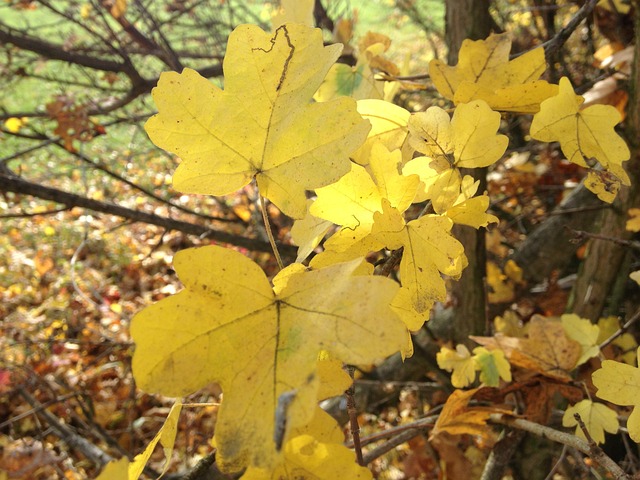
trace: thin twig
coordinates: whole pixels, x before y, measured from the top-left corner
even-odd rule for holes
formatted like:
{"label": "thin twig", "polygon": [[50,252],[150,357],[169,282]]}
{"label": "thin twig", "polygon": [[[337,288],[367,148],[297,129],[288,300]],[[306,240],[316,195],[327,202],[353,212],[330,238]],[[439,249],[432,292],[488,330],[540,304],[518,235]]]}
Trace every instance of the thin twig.
{"label": "thin twig", "polygon": [[258,200],[259,208],[262,214],[266,232],[275,257],[278,264],[280,270],[282,270],[284,267],[275,239],[272,232],[267,210],[266,207],[266,203],[265,198],[258,194]]}
{"label": "thin twig", "polygon": [[404,443],[421,434],[421,430],[416,428],[411,428],[401,433],[390,440],[368,452],[363,458],[362,466],[370,463],[377,458],[383,455],[396,447]]}
{"label": "thin twig", "polygon": [[626,240],[620,238],[603,235],[580,230],[569,229],[575,236],[575,240],[578,241],[584,240],[586,238],[590,238],[599,240],[608,241],[617,244],[621,246],[630,248],[636,251],[640,251],[640,242],[636,241],[632,241]]}
{"label": "thin twig", "polygon": [[613,475],[615,479],[631,479],[598,445],[591,436],[579,413],[575,413],[574,417],[588,442],[589,450],[588,455],[599,464]]}
{"label": "thin twig", "polygon": [[[352,381],[352,383],[349,388],[345,392],[347,407],[347,411],[349,418],[350,426],[350,430],[358,464],[362,466],[366,465],[363,458],[362,447],[360,441],[360,430],[357,417],[358,415],[355,400],[355,389]],[[345,369],[353,381],[354,377],[355,367],[346,364]]]}
{"label": "thin twig", "polygon": [[634,315],[617,331],[603,342],[599,345],[600,351],[601,350],[610,344],[627,331],[631,326],[634,323],[640,319],[640,309],[638,309]]}
{"label": "thin twig", "polygon": [[546,438],[552,441],[572,447],[586,455],[590,456],[592,459],[605,469],[617,480],[631,480],[629,476],[609,457],[596,445],[596,449],[592,449],[590,443],[569,433],[559,431],[524,419],[511,417],[503,414],[493,414],[489,417],[491,423],[504,425],[526,431],[542,438]]}

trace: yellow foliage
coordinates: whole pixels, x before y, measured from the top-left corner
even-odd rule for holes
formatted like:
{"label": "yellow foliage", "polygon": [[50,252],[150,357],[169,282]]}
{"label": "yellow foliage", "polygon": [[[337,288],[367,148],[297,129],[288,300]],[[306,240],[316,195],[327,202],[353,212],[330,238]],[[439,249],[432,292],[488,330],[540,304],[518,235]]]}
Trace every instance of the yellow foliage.
{"label": "yellow foliage", "polygon": [[630,208],[628,211],[629,218],[626,223],[626,230],[634,232],[640,232],[640,208]]}
{"label": "yellow foliage", "polygon": [[538,79],[546,68],[544,52],[542,48],[535,49],[510,61],[511,41],[507,34],[498,34],[479,41],[464,40],[459,52],[459,60],[457,66],[449,66],[440,60],[431,60],[429,67],[430,75],[438,91],[457,105],[477,100],[485,100],[493,110],[526,113],[536,113],[542,101],[557,93],[557,86]]}
{"label": "yellow foliage", "polygon": [[313,271],[290,266],[274,279],[275,294],[259,266],[238,252],[214,246],[182,250],[174,257],[174,266],[185,286],[184,290],[141,311],[132,320],[131,333],[136,345],[133,361],[133,372],[139,386],[146,391],[172,396],[186,395],[212,382],[220,383],[225,396],[216,423],[217,462],[227,471],[238,471],[250,465],[268,469],[277,463],[280,456],[273,441],[276,430],[274,411],[283,410],[287,430],[306,424],[314,413],[319,387],[317,361],[319,352],[325,350],[341,361],[356,365],[374,363],[405,347],[407,330],[389,306],[398,289],[397,284],[387,278],[352,275],[360,260]]}
{"label": "yellow foliage", "polygon": [[564,427],[569,427],[576,426],[575,434],[580,438],[587,440],[582,430],[578,425],[574,415],[579,414],[587,429],[590,435],[597,444],[603,444],[605,441],[605,431],[614,434],[618,432],[619,424],[616,411],[601,403],[595,403],[591,400],[585,399],[568,408],[563,416],[562,423]]}
{"label": "yellow foliage", "polygon": [[[583,167],[593,166],[593,160],[599,162],[601,166],[625,185],[630,185],[630,179],[622,167],[622,163],[630,158],[630,152],[624,140],[615,132],[614,127],[620,120],[620,115],[614,107],[606,105],[593,105],[581,110],[582,98],[576,96],[569,80],[564,76],[560,81],[558,94],[542,103],[540,111],[534,116],[530,131],[531,137],[546,142],[559,141],[562,151],[568,160]],[[594,176],[599,172],[594,172],[586,186],[608,202],[612,196],[602,196],[603,191],[611,191],[612,187],[607,179],[600,176]]]}
{"label": "yellow foliage", "polygon": [[578,365],[585,363],[588,359],[598,355],[600,352],[598,340],[600,329],[597,325],[592,324],[590,320],[582,318],[575,314],[565,314],[561,316],[562,324],[568,336],[580,344],[582,352],[577,364]]}
{"label": "yellow foliage", "polygon": [[357,109],[364,119],[368,120],[371,124],[371,129],[365,142],[351,157],[357,163],[361,165],[368,165],[373,144],[380,142],[390,151],[397,149],[401,149],[403,153],[403,161],[410,159],[412,153],[406,140],[408,133],[407,124],[411,115],[409,111],[401,107],[382,100],[369,99],[357,101]]}
{"label": "yellow foliage", "polygon": [[165,463],[163,468],[161,474],[165,473],[169,467],[176,437],[179,418],[182,407],[182,401],[177,401],[172,407],[163,425],[152,441],[148,445],[142,453],[136,456],[131,463],[125,458],[109,462],[103,471],[95,480],[138,480],[159,441],[162,445],[165,457]]}
{"label": "yellow foliage", "polygon": [[451,382],[454,387],[459,388],[464,388],[474,382],[476,375],[475,363],[467,347],[462,344],[458,344],[454,350],[444,345],[437,354],[436,359],[439,367],[447,371],[452,372]]}
{"label": "yellow foliage", "polygon": [[427,111],[413,115],[409,121],[410,143],[416,150],[426,155],[431,161],[430,167],[438,172],[427,193],[432,200],[436,213],[442,213],[452,206],[460,195],[462,179],[458,168],[478,168],[490,165],[500,159],[508,144],[508,137],[497,134],[500,123],[500,114],[491,110],[484,101],[475,101],[470,103],[460,105],[456,108],[452,119],[450,119],[448,113],[439,107],[430,107]]}
{"label": "yellow foliage", "polygon": [[440,274],[456,277],[460,275],[467,262],[462,244],[451,235],[452,221],[444,216],[426,215],[406,224],[400,212],[383,199],[383,213],[375,212],[372,236],[389,249],[404,247],[399,273],[402,285],[410,290],[413,308],[420,314],[430,309],[436,301],[443,301],[446,296],[445,282]]}
{"label": "yellow foliage", "polygon": [[311,97],[340,53],[341,45],[323,47],[321,31],[299,24],[286,24],[271,35],[252,25],[240,25],[230,34],[224,63],[225,89],[221,90],[192,70],[186,69],[180,74],[173,72],[164,72],[152,94],[159,111],[144,127],[155,144],[180,156],[182,160],[173,178],[175,188],[181,192],[220,195],[230,194],[247,184],[255,177],[261,195],[269,199],[285,213],[294,218],[302,218],[306,210],[305,190],[332,184],[349,170],[348,156],[360,146],[365,139],[370,126],[357,112],[354,99],[345,98],[323,103],[310,103]]}
{"label": "yellow foliage", "polygon": [[636,408],[640,405],[640,370],[630,365],[610,360],[604,360],[601,367],[592,374],[592,380],[594,385],[598,390],[596,394],[599,398],[617,405],[634,407],[632,412],[627,420],[627,428],[630,436],[635,442],[640,443],[640,408]]}

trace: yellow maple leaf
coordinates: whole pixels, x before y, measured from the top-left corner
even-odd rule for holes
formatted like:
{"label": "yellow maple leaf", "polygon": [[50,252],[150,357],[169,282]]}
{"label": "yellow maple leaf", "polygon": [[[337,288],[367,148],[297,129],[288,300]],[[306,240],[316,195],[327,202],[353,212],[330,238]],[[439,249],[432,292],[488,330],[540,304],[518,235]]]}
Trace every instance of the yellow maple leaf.
{"label": "yellow maple leaf", "polygon": [[[401,175],[398,170],[401,159],[401,153],[398,149],[391,152],[381,143],[377,142],[371,148],[370,164],[366,167],[353,163],[349,173],[333,184],[316,190],[317,198],[310,208],[310,214],[342,226],[342,230],[325,244],[325,248],[339,251],[343,251],[361,241],[370,233],[374,220],[374,213],[382,211],[382,200],[386,199],[391,206],[403,212],[411,205],[420,181],[417,175]],[[351,251],[355,256],[365,254],[371,249],[376,250],[380,248],[371,244],[368,238],[359,249]]]}
{"label": "yellow maple leaf", "polygon": [[605,443],[605,431],[614,434],[618,432],[619,424],[616,411],[601,403],[595,403],[591,400],[585,399],[568,408],[564,413],[562,421],[563,426],[568,427],[576,426],[575,433],[577,437],[587,440],[583,432],[574,416],[576,413],[579,414],[593,440],[598,444]]}
{"label": "yellow maple leaf", "polygon": [[577,366],[585,363],[588,359],[598,355],[600,352],[598,341],[600,330],[599,326],[592,324],[590,320],[582,318],[575,314],[563,314],[561,317],[561,322],[568,336],[580,344],[582,350],[581,355],[577,362]]}
{"label": "yellow maple leaf", "polygon": [[491,387],[499,387],[501,377],[505,382],[510,382],[512,378],[510,365],[505,356],[504,351],[497,349],[490,351],[483,347],[476,347],[473,351],[473,358],[476,370],[480,371],[479,380],[485,385]]}
{"label": "yellow maple leaf", "polygon": [[368,165],[372,147],[376,143],[381,143],[390,151],[400,148],[403,153],[403,162],[411,158],[413,151],[406,140],[408,135],[407,125],[411,115],[409,111],[390,102],[374,99],[357,101],[357,109],[364,119],[369,120],[371,124],[371,129],[365,143],[350,156],[355,162],[361,165]]}
{"label": "yellow maple leaf", "polygon": [[247,184],[255,177],[261,195],[269,199],[285,213],[294,218],[302,218],[306,210],[305,190],[321,187],[336,181],[349,170],[348,156],[364,142],[370,126],[357,112],[354,99],[342,98],[322,103],[310,103],[311,98],[327,71],[340,54],[341,45],[323,47],[321,31],[299,24],[288,24],[278,28],[274,34],[266,33],[256,26],[242,24],[230,34],[224,63],[225,89],[221,90],[193,70],[186,69],[180,74],[173,72],[164,72],[152,94],[159,111],[144,127],[155,144],[180,156],[182,160],[174,175],[174,187],[181,192],[220,195],[230,194]]}
{"label": "yellow maple leaf", "polygon": [[[617,349],[617,354],[614,359],[619,359],[628,364],[634,366],[636,361],[636,351],[638,344],[633,335],[629,333],[623,333],[622,335],[618,335],[612,343]],[[614,316],[609,316],[598,319],[599,335],[596,342],[599,346],[613,335],[617,333],[620,328],[620,322],[618,317]]]}
{"label": "yellow maple leaf", "polygon": [[460,48],[458,64],[450,67],[440,60],[432,60],[429,65],[429,72],[435,86],[442,95],[451,100],[457,105],[479,99],[487,102],[492,109],[502,111],[510,111],[524,113],[533,113],[538,111],[540,103],[547,98],[557,93],[557,86],[538,79],[546,69],[544,50],[539,47],[510,61],[511,40],[507,34],[494,34],[483,40],[464,40]]}
{"label": "yellow maple leaf", "polygon": [[459,276],[467,263],[462,244],[451,235],[452,221],[445,216],[433,215],[425,215],[406,224],[399,211],[391,206],[387,200],[383,198],[382,203],[383,207],[382,212],[375,212],[371,236],[386,247],[392,249],[404,248],[399,270],[402,286],[409,289],[411,293],[413,308],[420,314],[430,309],[436,301],[443,301],[446,297],[445,281],[440,274],[444,274],[454,278]]}
{"label": "yellow maple leaf", "polygon": [[640,208],[630,208],[628,211],[629,218],[626,223],[626,230],[634,232],[640,232]]}
{"label": "yellow maple leaf", "polygon": [[640,270],[632,272],[630,275],[629,275],[631,279],[640,285]]}
{"label": "yellow maple leaf", "polygon": [[410,134],[409,141],[414,148],[431,159],[431,168],[435,169],[438,173],[428,191],[436,213],[443,213],[454,204],[460,195],[462,178],[458,168],[477,168],[489,166],[501,158],[508,144],[508,137],[497,134],[500,123],[500,114],[491,110],[484,101],[479,100],[457,106],[451,119],[446,111],[438,107],[430,107],[427,111],[414,114],[410,119],[408,125]]}
{"label": "yellow maple leaf", "polygon": [[313,414],[318,393],[317,356],[322,349],[344,362],[357,365],[374,363],[404,348],[407,330],[389,305],[399,287],[391,279],[369,276],[353,276],[361,261],[355,261],[312,271],[294,265],[283,270],[274,280],[275,293],[259,266],[238,252],[215,246],[207,246],[179,251],[174,258],[174,266],[186,289],[142,310],[132,319],[131,332],[136,348],[133,358],[133,372],[139,386],[144,390],[171,396],[183,396],[215,381],[221,385],[225,399],[219,411],[216,427],[217,461],[225,471],[238,471],[250,465],[269,469],[278,459],[274,411],[285,410],[287,430],[305,424]]}
{"label": "yellow maple leaf", "polygon": [[526,326],[523,326],[522,321],[518,314],[511,310],[508,310],[504,312],[503,316],[496,316],[494,319],[495,330],[507,337],[524,337],[526,332]]}
{"label": "yellow maple leaf", "polygon": [[473,177],[467,175],[462,178],[461,186],[461,192],[457,199],[453,202],[453,205],[446,210],[445,215],[451,219],[454,223],[464,225],[470,226],[477,229],[481,227],[487,227],[489,223],[498,223],[499,219],[493,215],[486,212],[490,204],[490,200],[486,192],[481,195],[474,197],[479,186],[480,180],[475,181]]}
{"label": "yellow maple leaf", "polygon": [[[630,158],[630,151],[625,142],[614,130],[615,125],[620,122],[620,115],[614,107],[607,105],[593,105],[581,110],[580,107],[584,100],[576,95],[568,79],[564,76],[560,81],[558,94],[544,101],[539,112],[534,115],[530,130],[531,137],[544,142],[558,141],[564,154],[569,161],[584,167],[593,167],[593,161],[597,162],[608,172],[618,178],[623,185],[630,185],[630,180],[621,164]],[[602,195],[604,190],[609,192],[613,187],[606,183],[600,188],[605,179],[598,176],[591,176],[588,186],[591,190]]]}
{"label": "yellow maple leaf", "polygon": [[163,448],[165,459],[165,463],[161,473],[161,476],[166,472],[170,464],[177,432],[178,422],[182,406],[182,401],[177,401],[172,407],[163,425],[155,436],[142,453],[138,455],[130,462],[125,458],[109,462],[103,471],[95,480],[138,480],[155,449],[156,445],[160,442]]}
{"label": "yellow maple leaf", "polygon": [[452,372],[451,382],[454,387],[459,388],[463,388],[469,385],[475,381],[476,373],[476,365],[467,347],[463,344],[457,344],[455,350],[445,346],[441,347],[440,351],[436,354],[436,360],[439,367],[447,371]]}
{"label": "yellow maple leaf", "polygon": [[[617,405],[634,407],[632,412],[627,419],[627,428],[630,436],[635,442],[640,443],[640,399],[640,369],[627,364],[611,360],[604,360],[601,367],[592,374],[592,380],[594,385],[598,390],[596,394],[599,398]],[[640,354],[640,349],[638,349],[638,354]]]}

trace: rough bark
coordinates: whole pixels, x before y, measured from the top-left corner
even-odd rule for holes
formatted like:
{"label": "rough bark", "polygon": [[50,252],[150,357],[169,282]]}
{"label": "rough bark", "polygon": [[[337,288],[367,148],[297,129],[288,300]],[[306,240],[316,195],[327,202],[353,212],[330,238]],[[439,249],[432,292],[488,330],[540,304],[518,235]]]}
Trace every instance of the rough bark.
{"label": "rough bark", "polygon": [[558,205],[547,219],[536,228],[516,250],[511,258],[522,268],[525,280],[530,284],[540,283],[549,277],[553,271],[563,271],[567,266],[581,244],[571,241],[574,237],[572,230],[594,232],[598,229],[594,219],[602,209],[608,209],[607,205],[581,184]]}

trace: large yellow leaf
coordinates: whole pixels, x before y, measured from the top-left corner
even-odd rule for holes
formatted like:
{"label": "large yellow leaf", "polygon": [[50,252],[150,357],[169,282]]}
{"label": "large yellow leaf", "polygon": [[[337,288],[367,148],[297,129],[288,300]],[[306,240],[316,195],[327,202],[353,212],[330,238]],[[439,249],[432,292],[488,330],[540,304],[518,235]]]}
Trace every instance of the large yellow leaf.
{"label": "large yellow leaf", "polygon": [[221,90],[192,70],[186,69],[180,74],[173,72],[164,72],[152,94],[159,111],[144,127],[155,144],[180,156],[182,160],[173,178],[175,188],[181,192],[217,195],[230,194],[256,178],[261,195],[268,198],[290,217],[300,218],[304,217],[306,204],[305,191],[333,183],[349,170],[348,156],[362,144],[371,126],[357,113],[355,100],[345,98],[323,103],[310,103],[313,94],[340,53],[341,45],[324,47],[320,30],[298,24],[287,24],[278,28],[274,34],[266,33],[256,26],[244,25],[238,27],[230,34],[224,63],[225,89]]}
{"label": "large yellow leaf", "polygon": [[426,215],[406,224],[399,211],[389,205],[389,202],[383,199],[383,211],[374,213],[374,224],[372,228],[372,236],[389,249],[404,247],[400,268],[400,277],[403,287],[410,289],[413,308],[419,313],[429,310],[436,301],[443,301],[446,296],[445,283],[441,274],[458,278],[466,264],[463,246],[450,234],[453,223],[448,217],[435,215]]}
{"label": "large yellow leaf", "polygon": [[[604,360],[601,367],[592,374],[592,380],[594,385],[598,390],[596,394],[599,398],[617,405],[634,407],[627,421],[627,428],[630,436],[635,442],[640,443],[640,407],[640,373],[640,369],[627,364],[610,360]],[[640,355],[640,347],[637,354]]]}
{"label": "large yellow leaf", "polygon": [[614,434],[618,432],[619,424],[616,411],[601,403],[595,403],[589,399],[585,399],[568,408],[563,416],[562,422],[563,426],[568,427],[576,426],[575,435],[586,440],[585,436],[577,421],[573,416],[578,412],[590,435],[596,443],[601,444],[605,442],[605,431]]}
{"label": "large yellow leaf", "polygon": [[557,92],[557,87],[539,79],[546,68],[544,52],[542,48],[535,49],[510,61],[511,41],[507,34],[498,34],[479,41],[464,40],[459,53],[459,60],[457,66],[449,66],[440,60],[431,60],[429,67],[430,75],[438,91],[457,105],[475,100],[485,100],[493,110],[533,113],[538,111],[540,103]]}
{"label": "large yellow leaf", "polygon": [[411,205],[420,181],[417,175],[401,175],[398,170],[401,159],[401,153],[398,149],[390,152],[382,143],[378,142],[372,145],[369,170],[353,162],[349,173],[333,184],[316,190],[317,199],[310,208],[310,212],[316,216],[331,221],[336,224],[353,229],[373,224],[373,214],[382,210],[381,202],[383,198],[387,199],[393,207],[403,212]]}
{"label": "large yellow leaf", "polygon": [[288,429],[305,424],[314,413],[318,392],[317,357],[322,349],[348,364],[371,364],[403,348],[406,340],[406,328],[389,306],[398,289],[397,284],[389,279],[369,276],[351,276],[361,261],[345,263],[315,271],[300,271],[299,267],[287,267],[274,281],[279,293],[274,292],[260,267],[238,252],[214,246],[183,250],[175,255],[174,265],[186,289],[143,310],[132,320],[131,333],[136,345],[133,361],[134,377],[143,390],[171,396],[186,395],[212,382],[219,382],[224,392],[224,401],[220,409],[215,433],[220,467],[228,471],[238,471],[250,465],[269,469],[277,460],[275,410],[280,411]]}
{"label": "large yellow leaf", "polygon": [[[595,159],[603,168],[616,177],[625,185],[630,185],[630,180],[621,164],[630,158],[630,151],[624,140],[616,133],[614,127],[621,120],[620,115],[614,107],[606,105],[593,105],[581,110],[582,98],[576,96],[569,80],[564,76],[560,81],[558,94],[542,103],[540,111],[534,116],[530,131],[531,137],[546,142],[558,141],[565,156],[570,161],[584,167],[593,167]],[[602,177],[592,175],[587,185],[589,189],[599,194],[600,198],[608,201],[612,200],[611,196],[602,196],[603,191],[610,191],[615,188],[615,182],[611,183]]]}

